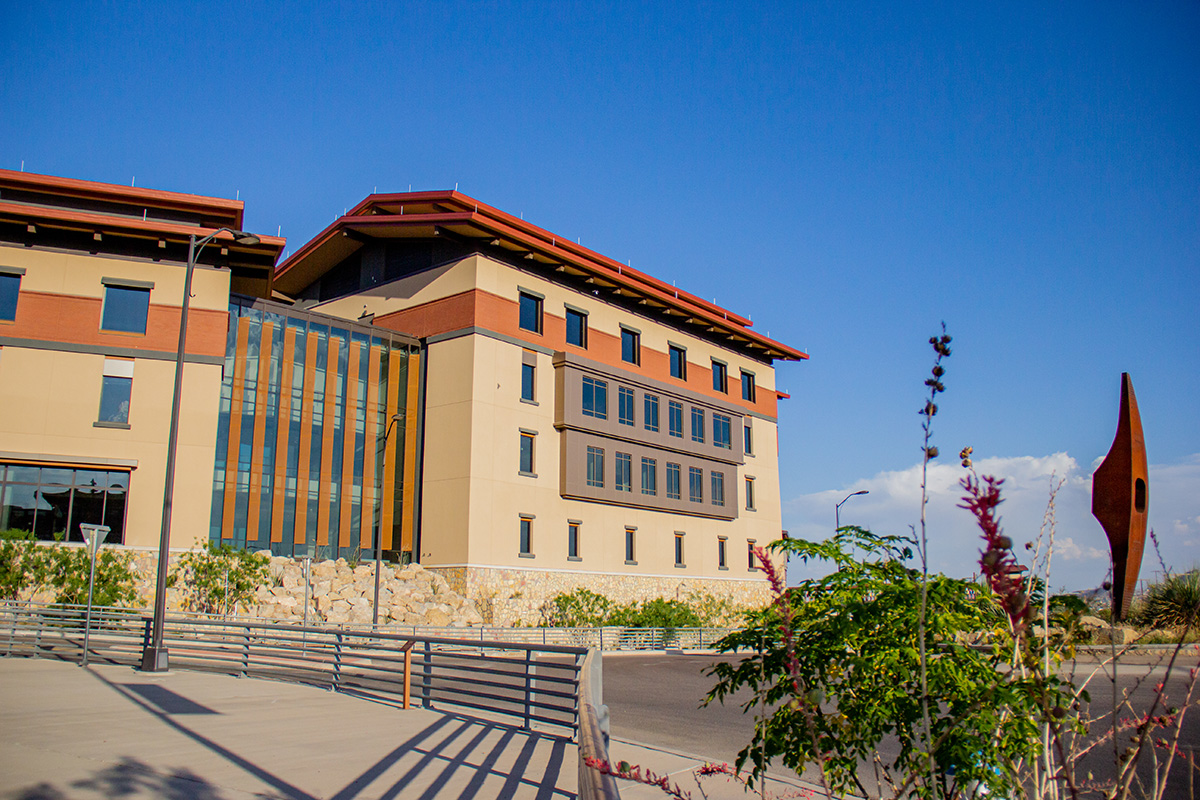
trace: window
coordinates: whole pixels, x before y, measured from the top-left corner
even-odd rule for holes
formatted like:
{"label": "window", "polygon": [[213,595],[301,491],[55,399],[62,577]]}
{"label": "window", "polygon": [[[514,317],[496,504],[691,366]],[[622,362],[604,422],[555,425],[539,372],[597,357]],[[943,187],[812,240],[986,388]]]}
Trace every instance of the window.
{"label": "window", "polygon": [[582,413],[587,416],[591,416],[600,419],[607,419],[607,383],[585,376],[583,380],[583,404]]}
{"label": "window", "polygon": [[718,568],[724,570],[728,569],[727,562],[727,541],[726,537],[718,537]]}
{"label": "window", "polygon": [[744,453],[748,456],[753,454],[751,425],[747,423],[744,427]]}
{"label": "window", "polygon": [[542,333],[542,310],[543,303],[542,298],[531,293],[519,292],[519,328],[539,334]]}
{"label": "window", "polygon": [[534,473],[534,442],[536,433],[522,430],[520,433],[520,441],[519,470],[520,474],[532,477],[537,477]]}
{"label": "window", "polygon": [[684,532],[675,532],[674,537],[674,566],[682,568],[686,566],[684,559]]}
{"label": "window", "polygon": [[54,541],[60,539],[71,542],[83,542],[81,523],[102,524],[111,528],[105,544],[120,544],[124,542],[125,516],[130,474],[128,470],[80,469],[48,464],[44,466],[0,462],[0,528],[28,532],[40,541]]}
{"label": "window", "polygon": [[21,278],[24,273],[23,269],[0,266],[0,320],[11,321],[15,320]]}
{"label": "window", "polygon": [[631,454],[618,452],[617,451],[615,459],[615,489],[619,491],[632,492],[632,469]]}
{"label": "window", "polygon": [[669,435],[682,438],[683,434],[682,412],[683,408],[681,403],[674,401],[669,401]]}
{"label": "window", "polygon": [[634,390],[623,386],[619,388],[618,396],[619,402],[619,423],[632,426],[635,424],[634,418],[635,398]]}
{"label": "window", "polygon": [[644,394],[644,426],[647,431],[657,432],[659,429],[659,399],[656,395]]}
{"label": "window", "polygon": [[742,370],[741,376],[742,399],[751,402],[755,402],[756,396],[755,374]]}
{"label": "window", "polygon": [[751,539],[747,541],[747,562],[749,571],[756,571],[758,568],[758,563],[755,551],[755,544],[756,540]]}
{"label": "window", "polygon": [[519,555],[522,557],[532,557],[532,530],[533,516],[520,516],[519,538]]}
{"label": "window", "polygon": [[101,330],[144,334],[146,330],[151,285],[131,281],[127,282],[104,278],[105,290],[101,324]]}
{"label": "window", "polygon": [[731,440],[731,418],[728,416],[714,413],[713,418],[713,444],[718,447],[731,450],[732,449]]}
{"label": "window", "polygon": [[714,360],[712,362],[712,372],[713,386],[714,390],[723,393],[728,393],[727,380],[727,364]]}
{"label": "window", "polygon": [[681,468],[679,464],[667,462],[666,467],[666,494],[669,499],[681,499]]}
{"label": "window", "polygon": [[746,510],[755,510],[755,478],[751,477],[745,477],[745,490]]}
{"label": "window", "polygon": [[682,380],[686,380],[686,350],[673,345],[669,345],[670,373],[672,377]]}
{"label": "window", "polygon": [[95,425],[99,427],[113,427],[130,428],[128,423],[134,364],[133,360],[125,360],[106,358],[104,363],[100,405],[98,419]]}
{"label": "window", "polygon": [[604,488],[604,450],[593,446],[588,446],[587,453],[586,482],[588,486]]}
{"label": "window", "polygon": [[640,333],[632,329],[621,327],[622,361],[636,365],[640,363]]}
{"label": "window", "polygon": [[635,548],[635,540],[636,528],[630,527],[625,527],[625,564],[636,565],[637,563],[635,557],[636,553]]}
{"label": "window", "polygon": [[698,503],[703,502],[703,469],[696,467],[689,467],[689,498],[691,502]]}
{"label": "window", "polygon": [[657,467],[656,460],[644,456],[641,460],[641,493],[645,495],[657,495]]}
{"label": "window", "polygon": [[566,339],[568,344],[587,349],[587,313],[570,308],[566,308]]}
{"label": "window", "polygon": [[711,473],[711,492],[713,505],[721,506],[725,506],[725,490],[724,473],[715,471]]}
{"label": "window", "polygon": [[522,363],[521,368],[521,400],[528,402],[535,402],[535,384],[536,368],[533,364],[527,363]]}
{"label": "window", "polygon": [[572,520],[568,522],[568,537],[567,548],[569,560],[581,560],[579,554],[580,522]]}
{"label": "window", "polygon": [[705,439],[705,417],[703,409],[693,407],[691,410],[691,439],[695,442],[704,443]]}

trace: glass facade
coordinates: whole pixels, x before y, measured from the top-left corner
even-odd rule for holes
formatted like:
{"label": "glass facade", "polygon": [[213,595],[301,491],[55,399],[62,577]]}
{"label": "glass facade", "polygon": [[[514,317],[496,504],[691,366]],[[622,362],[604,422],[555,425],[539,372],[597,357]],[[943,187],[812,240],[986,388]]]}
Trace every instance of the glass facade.
{"label": "glass facade", "polygon": [[79,525],[85,523],[106,525],[112,530],[104,542],[110,544],[123,543],[128,489],[130,475],[128,471],[108,469],[91,469],[11,463],[0,463],[0,530],[19,530],[33,533],[38,540],[84,542]]}
{"label": "glass facade", "polygon": [[337,558],[373,557],[377,527],[383,551],[397,551],[401,559],[412,558],[412,502],[406,503],[413,490],[412,464],[405,464],[405,454],[414,444],[418,418],[416,376],[420,356],[417,342],[409,337],[264,301],[233,297],[222,386],[209,538],[248,549],[268,549],[279,555]]}

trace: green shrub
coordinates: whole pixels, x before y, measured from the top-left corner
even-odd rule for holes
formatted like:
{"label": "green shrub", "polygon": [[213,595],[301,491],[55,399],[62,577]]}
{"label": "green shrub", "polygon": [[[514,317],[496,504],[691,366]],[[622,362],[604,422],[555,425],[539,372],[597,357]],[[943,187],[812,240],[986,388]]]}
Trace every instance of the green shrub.
{"label": "green shrub", "polygon": [[[36,548],[38,555],[34,572],[39,583],[54,589],[54,604],[85,605],[88,599],[90,560],[87,547],[49,546]],[[132,606],[138,601],[135,585],[136,576],[132,568],[132,556],[126,552],[100,548],[96,560],[92,603],[96,606]]]}
{"label": "green shrub", "polygon": [[545,624],[550,627],[585,627],[606,625],[613,610],[613,603],[606,597],[586,589],[580,588],[568,593],[560,593],[549,602],[544,614],[546,619]]}
{"label": "green shrub", "polygon": [[1153,628],[1182,628],[1200,622],[1200,571],[1194,570],[1180,575],[1170,576],[1162,582],[1152,585],[1136,611],[1136,623]]}
{"label": "green shrub", "polygon": [[173,583],[183,589],[185,606],[189,610],[213,614],[228,613],[239,606],[246,606],[254,596],[256,589],[270,580],[269,558],[264,555],[234,548],[228,545],[209,542],[203,549],[186,553],[181,559]]}
{"label": "green shrub", "polygon": [[37,579],[37,567],[40,561],[36,552],[37,548],[33,535],[28,531],[11,529],[0,532],[0,599],[9,600],[15,599]]}

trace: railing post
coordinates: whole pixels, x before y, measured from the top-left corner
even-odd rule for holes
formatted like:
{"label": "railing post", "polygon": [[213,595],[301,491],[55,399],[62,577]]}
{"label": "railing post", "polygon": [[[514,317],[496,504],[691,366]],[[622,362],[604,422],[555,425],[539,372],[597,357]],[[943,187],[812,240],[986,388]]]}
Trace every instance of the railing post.
{"label": "railing post", "polygon": [[247,677],[250,659],[250,651],[251,631],[248,624],[243,633],[242,660],[242,670],[239,677]]}
{"label": "railing post", "polygon": [[6,657],[11,656],[12,651],[15,639],[15,634],[17,619],[17,610],[11,606],[9,606],[10,622],[10,635],[7,648]]}
{"label": "railing post", "polygon": [[343,637],[343,632],[339,630],[335,635],[334,669],[332,678],[331,691],[338,691],[340,684],[340,673]]}
{"label": "railing post", "polygon": [[410,707],[411,679],[412,649],[414,642],[410,640],[403,645],[404,661],[403,705],[403,709],[407,711]]}
{"label": "railing post", "polygon": [[532,678],[533,654],[532,650],[526,649],[525,653],[524,676],[524,702],[523,729],[530,730],[531,724]]}
{"label": "railing post", "polygon": [[41,653],[41,643],[43,631],[45,624],[45,616],[43,611],[39,609],[37,613],[37,625],[34,646],[34,655],[40,657]]}
{"label": "railing post", "polygon": [[423,673],[422,707],[427,709],[432,708],[432,678],[431,647],[430,642],[424,641],[424,656],[422,669]]}

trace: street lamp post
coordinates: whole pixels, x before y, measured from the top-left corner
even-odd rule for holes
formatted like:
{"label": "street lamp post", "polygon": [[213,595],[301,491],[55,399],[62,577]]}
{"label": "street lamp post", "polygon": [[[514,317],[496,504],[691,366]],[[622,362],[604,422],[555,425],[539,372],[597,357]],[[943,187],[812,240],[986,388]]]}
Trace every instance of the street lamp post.
{"label": "street lamp post", "polygon": [[840,502],[835,505],[835,531],[840,528],[840,507],[852,497],[856,496],[869,494],[869,490],[859,490],[848,495]]}
{"label": "street lamp post", "polygon": [[[382,553],[381,547],[382,533],[380,528],[382,504],[386,499],[380,496],[380,511],[375,513],[374,527],[375,531],[375,577],[373,611],[373,630],[378,627]],[[401,418],[401,414],[397,413],[391,417],[383,438],[382,451],[386,455],[387,441],[393,427]]]}
{"label": "street lamp post", "polygon": [[110,526],[81,523],[80,528],[86,542],[90,563],[87,606],[86,613],[84,645],[81,666],[86,668],[88,664],[90,641],[90,631],[95,569],[96,561],[99,547],[110,532]]}
{"label": "street lamp post", "polygon": [[252,234],[223,227],[198,240],[195,234],[190,235],[176,357],[170,429],[169,433],[156,583],[155,604],[151,635],[144,647],[140,669],[149,672],[167,671],[169,667],[168,652],[163,642],[169,555],[168,547],[170,530],[184,360],[192,279],[197,259],[203,248],[223,232],[230,234],[235,242],[248,245],[259,244],[260,238]]}

